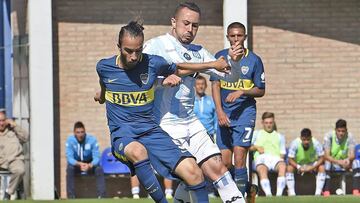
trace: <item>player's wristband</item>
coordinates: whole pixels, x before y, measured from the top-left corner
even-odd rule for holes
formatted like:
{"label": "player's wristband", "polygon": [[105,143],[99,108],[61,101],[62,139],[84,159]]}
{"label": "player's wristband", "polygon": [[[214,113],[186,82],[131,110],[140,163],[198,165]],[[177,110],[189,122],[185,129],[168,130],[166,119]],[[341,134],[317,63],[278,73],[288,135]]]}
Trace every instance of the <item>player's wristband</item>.
{"label": "player's wristband", "polygon": [[296,168],[297,168],[298,171],[301,167],[301,165],[297,164]]}

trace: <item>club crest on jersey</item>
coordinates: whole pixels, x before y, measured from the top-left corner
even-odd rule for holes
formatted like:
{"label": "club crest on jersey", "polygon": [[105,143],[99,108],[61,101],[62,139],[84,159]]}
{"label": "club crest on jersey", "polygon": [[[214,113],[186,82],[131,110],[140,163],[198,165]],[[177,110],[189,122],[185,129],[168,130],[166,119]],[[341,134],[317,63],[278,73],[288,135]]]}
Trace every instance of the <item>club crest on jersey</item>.
{"label": "club crest on jersey", "polygon": [[199,59],[201,59],[201,54],[200,56],[199,52],[195,51],[192,51],[193,56]]}
{"label": "club crest on jersey", "polygon": [[187,53],[184,53],[183,55],[186,60],[191,60],[191,56]]}
{"label": "club crest on jersey", "polygon": [[145,74],[140,74],[140,78],[142,83],[145,84],[147,84],[149,80],[148,73],[143,73]]}
{"label": "club crest on jersey", "polygon": [[249,69],[249,67],[247,66],[242,66],[241,68],[241,72],[245,75],[248,73]]}

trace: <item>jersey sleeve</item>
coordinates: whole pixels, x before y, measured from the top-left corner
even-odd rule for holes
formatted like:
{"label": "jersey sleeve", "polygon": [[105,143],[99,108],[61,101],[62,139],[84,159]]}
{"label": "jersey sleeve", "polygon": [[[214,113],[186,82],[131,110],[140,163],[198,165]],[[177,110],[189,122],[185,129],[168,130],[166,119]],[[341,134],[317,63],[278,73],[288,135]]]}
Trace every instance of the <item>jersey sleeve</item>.
{"label": "jersey sleeve", "polygon": [[143,49],[143,53],[154,55],[160,55],[160,51],[158,50],[160,50],[156,40],[155,39],[151,39],[147,41],[144,44]]}
{"label": "jersey sleeve", "polygon": [[320,143],[321,142],[316,141],[315,140],[314,145],[316,153],[316,155],[319,157],[324,156],[324,152],[323,147]]}
{"label": "jersey sleeve", "polygon": [[326,134],[324,138],[324,149],[326,150],[330,150],[331,148],[332,133],[330,132]]}
{"label": "jersey sleeve", "polygon": [[175,73],[176,71],[176,64],[174,63],[168,64],[168,62],[163,58],[159,56],[156,56],[157,63],[155,67],[156,68],[156,72],[157,76],[165,76],[165,77]]}
{"label": "jersey sleeve", "polygon": [[285,136],[284,136],[280,134],[280,154],[285,155],[286,155],[286,151],[285,140]]}
{"label": "jersey sleeve", "polygon": [[353,136],[350,132],[348,135],[348,147],[349,151],[354,151],[355,150],[355,146],[356,144]]}
{"label": "jersey sleeve", "polygon": [[257,59],[255,63],[255,72],[253,77],[254,77],[253,79],[255,86],[259,88],[260,89],[265,89],[265,76],[264,69],[262,61],[260,57],[257,57]]}
{"label": "jersey sleeve", "polygon": [[290,145],[288,155],[289,158],[295,158],[297,150],[298,144],[296,140],[294,140]]}

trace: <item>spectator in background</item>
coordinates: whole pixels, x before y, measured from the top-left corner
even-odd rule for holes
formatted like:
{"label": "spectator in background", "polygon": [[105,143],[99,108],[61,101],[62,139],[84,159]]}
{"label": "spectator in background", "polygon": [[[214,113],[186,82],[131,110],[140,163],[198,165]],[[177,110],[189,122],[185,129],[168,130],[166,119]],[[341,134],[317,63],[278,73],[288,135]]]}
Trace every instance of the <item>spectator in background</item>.
{"label": "spectator in background", "polygon": [[277,185],[277,189],[276,196],[281,196],[285,187],[285,177],[286,165],[284,159],[286,152],[285,144],[285,140],[284,136],[279,133],[275,130],[275,118],[274,113],[268,112],[264,112],[262,116],[262,121],[263,129],[255,132],[253,137],[252,144],[250,151],[255,151],[254,158],[255,166],[260,179],[260,183],[263,190],[267,196],[272,196],[270,183],[268,177],[268,171],[274,171],[278,172]]}
{"label": "spectator in background", "polygon": [[352,134],[348,132],[347,127],[347,123],[344,119],[340,119],[336,122],[335,129],[329,132],[325,135],[324,143],[325,155],[325,168],[327,173],[324,190],[324,196],[330,196],[330,177],[329,172],[334,170],[341,171],[349,171],[352,167],[353,177],[353,195],[360,196],[359,190],[360,178],[360,165],[359,160],[354,160],[355,156],[355,142]]}
{"label": "spectator in background", "polygon": [[295,187],[294,170],[302,174],[308,172],[317,172],[316,183],[316,188],[315,195],[321,195],[322,190],[325,182],[325,176],[326,176],[324,164],[324,151],[322,146],[319,141],[312,137],[311,129],[305,128],[301,132],[300,138],[296,138],[291,144],[289,150],[288,157],[289,165],[287,166],[286,181],[287,179],[288,195],[292,196],[296,195],[295,191]]}
{"label": "spectator in background", "polygon": [[6,115],[5,110],[1,109],[0,112],[0,170],[7,170],[11,172],[11,176],[9,186],[5,192],[3,200],[10,200],[10,198],[15,192],[25,173],[24,155],[23,150],[22,144],[28,141],[28,134],[24,131],[11,119],[7,119]]}
{"label": "spectator in background", "polygon": [[195,86],[196,94],[194,105],[194,112],[206,129],[208,134],[214,139],[214,136],[216,131],[217,125],[217,121],[215,105],[211,96],[206,95],[205,92],[207,87],[207,83],[205,78],[203,76],[199,75],[196,80]]}
{"label": "spectator in background", "polygon": [[103,170],[99,165],[100,159],[100,153],[98,143],[95,137],[86,133],[84,124],[79,121],[74,124],[74,135],[70,135],[67,139],[66,144],[66,156],[68,165],[67,166],[66,176],[67,182],[67,192],[68,198],[75,198],[75,184],[74,178],[76,174],[95,174],[96,177],[97,193],[98,198],[102,198],[105,197],[105,182]]}

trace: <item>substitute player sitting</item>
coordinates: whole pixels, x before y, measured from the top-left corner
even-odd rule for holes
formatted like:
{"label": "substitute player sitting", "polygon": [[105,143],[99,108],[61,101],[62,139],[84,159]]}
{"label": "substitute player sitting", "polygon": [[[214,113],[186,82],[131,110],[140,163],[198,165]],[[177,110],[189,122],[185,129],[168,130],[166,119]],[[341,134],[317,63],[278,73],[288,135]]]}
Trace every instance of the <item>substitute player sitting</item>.
{"label": "substitute player sitting", "polygon": [[355,160],[355,155],[354,151],[355,145],[355,141],[353,135],[348,131],[347,127],[347,123],[344,119],[339,119],[335,125],[335,129],[329,132],[325,136],[324,142],[325,158],[325,167],[327,174],[325,182],[324,191],[324,196],[330,196],[330,175],[331,171],[352,171],[353,175],[353,195],[360,196],[359,190],[360,188],[360,160]]}
{"label": "substitute player sitting", "polygon": [[284,159],[286,153],[285,142],[285,137],[276,131],[275,118],[274,114],[270,112],[264,112],[262,116],[262,121],[263,129],[255,132],[250,150],[255,151],[254,158],[256,169],[260,179],[260,183],[263,190],[267,196],[272,196],[270,183],[268,177],[268,171],[274,171],[278,172],[277,185],[277,189],[276,196],[281,196],[285,187],[285,177],[286,165]]}
{"label": "substitute player sitting", "polygon": [[319,141],[312,137],[311,129],[305,128],[301,132],[300,137],[295,139],[291,144],[289,149],[288,158],[289,165],[287,166],[286,181],[287,181],[288,195],[292,196],[296,195],[295,190],[295,185],[294,172],[296,171],[301,174],[309,172],[317,172],[316,183],[316,188],[315,195],[321,195],[322,190],[325,182],[325,176],[326,176],[324,164],[324,151],[322,146]]}
{"label": "substitute player sitting", "polygon": [[[161,129],[156,123],[153,112],[154,90],[153,86],[158,76],[174,74],[183,75],[192,74],[196,71],[200,71],[209,67],[213,67],[219,70],[224,70],[229,67],[223,58],[213,62],[197,64],[169,64],[161,57],[142,53],[144,37],[142,26],[136,22],[131,22],[127,25],[122,27],[119,33],[118,47],[120,51],[120,55],[100,60],[97,65],[96,69],[100,79],[101,92],[96,94],[95,100],[102,103],[106,102],[107,117],[111,135],[111,144],[114,155],[120,160],[128,165],[136,174],[140,182],[153,199],[157,202],[167,202],[165,196],[157,179],[153,171],[153,167],[162,176],[170,178],[176,176],[181,178],[187,184],[193,199],[196,202],[208,202],[208,196],[205,188],[206,184],[203,177],[202,172],[189,152],[185,150],[180,150],[172,141],[168,134]],[[182,70],[184,69],[191,69],[192,71]]]}

